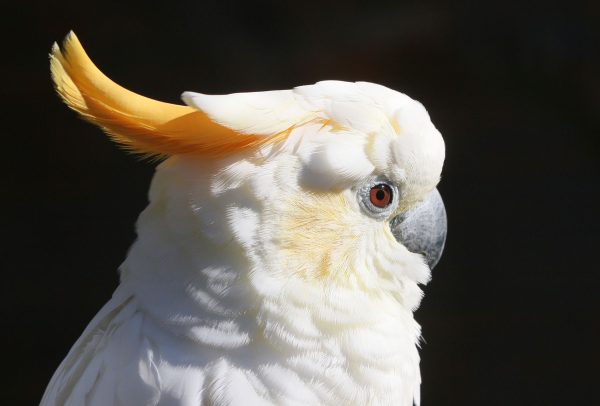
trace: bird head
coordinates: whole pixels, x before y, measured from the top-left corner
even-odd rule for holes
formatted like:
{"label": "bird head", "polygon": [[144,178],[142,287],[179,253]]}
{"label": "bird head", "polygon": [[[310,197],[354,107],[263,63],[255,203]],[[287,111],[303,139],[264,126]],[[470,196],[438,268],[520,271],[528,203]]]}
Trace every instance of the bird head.
{"label": "bird head", "polygon": [[444,159],[444,141],[420,103],[403,94],[373,83],[325,81],[288,90],[231,94],[218,96],[187,92],[181,96],[186,105],[164,103],[135,94],[114,83],[98,70],[86,54],[76,36],[71,32],[60,49],[56,43],[51,54],[51,68],[56,89],[68,106],[106,131],[112,139],[130,151],[144,155],[169,158],[159,166],[151,201],[170,200],[180,202],[191,215],[199,218],[198,222],[182,220],[175,226],[203,236],[204,241],[213,245],[234,243],[245,251],[255,286],[267,294],[293,282],[327,289],[340,286],[374,295],[392,295],[413,309],[419,303],[420,291],[407,291],[405,282],[426,283],[430,277],[430,270],[438,261],[445,241],[446,221],[443,203],[436,189]]}

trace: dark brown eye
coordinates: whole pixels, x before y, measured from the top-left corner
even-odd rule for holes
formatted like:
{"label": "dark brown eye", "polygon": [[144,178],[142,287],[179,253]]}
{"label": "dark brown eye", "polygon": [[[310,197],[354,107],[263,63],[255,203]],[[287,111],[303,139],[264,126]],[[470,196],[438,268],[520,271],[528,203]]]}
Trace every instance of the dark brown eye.
{"label": "dark brown eye", "polygon": [[389,185],[383,184],[378,184],[370,188],[370,201],[375,207],[380,208],[384,208],[390,205],[392,201],[393,195],[392,190]]}

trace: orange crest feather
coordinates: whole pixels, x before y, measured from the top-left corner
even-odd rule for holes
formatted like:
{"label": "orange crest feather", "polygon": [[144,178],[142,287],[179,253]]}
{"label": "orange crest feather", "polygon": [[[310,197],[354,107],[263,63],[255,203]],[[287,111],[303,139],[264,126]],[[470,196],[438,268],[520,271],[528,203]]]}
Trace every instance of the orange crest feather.
{"label": "orange crest feather", "polygon": [[255,135],[241,134],[214,122],[204,113],[191,107],[161,102],[139,95],[120,86],[103,74],[89,58],[75,34],[71,32],[64,40],[62,51],[55,42],[50,57],[52,77],[57,91],[65,103],[88,121],[99,126],[115,141],[129,150],[148,156],[163,156],[192,153],[198,153],[208,155],[225,155],[241,150],[258,146],[280,137],[282,133],[270,137]]}

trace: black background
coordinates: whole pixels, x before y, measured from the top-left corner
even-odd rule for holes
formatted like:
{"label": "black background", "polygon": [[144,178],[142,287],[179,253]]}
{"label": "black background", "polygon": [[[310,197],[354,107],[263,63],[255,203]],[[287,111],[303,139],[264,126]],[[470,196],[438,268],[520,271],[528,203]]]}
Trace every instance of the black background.
{"label": "black background", "polygon": [[423,405],[599,405],[599,325],[598,208],[600,81],[600,2],[367,1],[322,2],[199,1],[142,3],[64,1],[3,7],[2,86],[3,209],[2,214],[2,320],[4,401],[8,404],[37,404],[50,376],[92,316],[110,296],[117,283],[117,269],[134,237],[133,221],[143,208],[154,165],[119,151],[98,129],[81,121],[57,99],[50,82],[47,55],[52,44],[74,28],[93,60],[114,80],[137,92],[175,103],[183,90],[216,93],[280,89],[327,79],[372,81],[402,91],[422,102],[446,139],[447,159],[440,188],[449,213],[449,235],[446,250],[416,316],[423,326],[422,371]]}

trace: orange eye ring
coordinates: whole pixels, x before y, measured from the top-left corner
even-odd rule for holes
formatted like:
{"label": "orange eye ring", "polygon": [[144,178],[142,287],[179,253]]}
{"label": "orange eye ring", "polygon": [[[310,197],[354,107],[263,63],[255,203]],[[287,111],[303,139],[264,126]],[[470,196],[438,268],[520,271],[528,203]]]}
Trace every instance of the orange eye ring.
{"label": "orange eye ring", "polygon": [[369,197],[370,197],[370,201],[375,207],[380,208],[385,208],[389,206],[392,202],[393,198],[393,194],[392,190],[390,186],[386,184],[378,184],[371,187]]}

